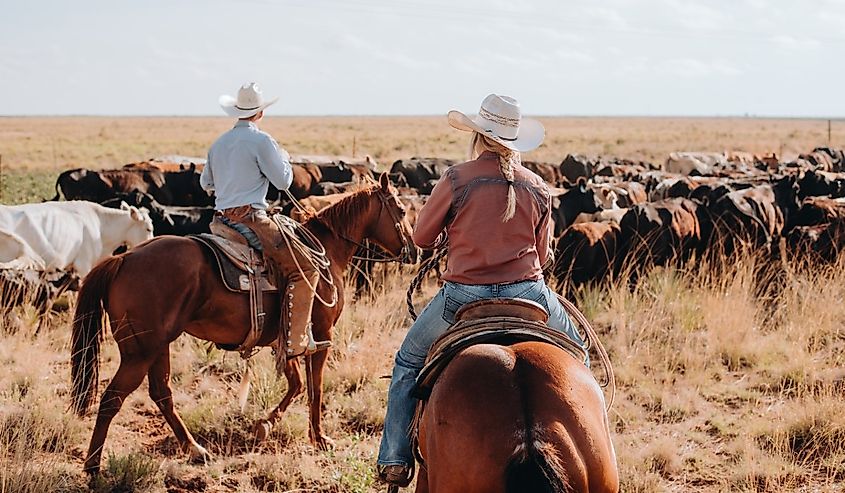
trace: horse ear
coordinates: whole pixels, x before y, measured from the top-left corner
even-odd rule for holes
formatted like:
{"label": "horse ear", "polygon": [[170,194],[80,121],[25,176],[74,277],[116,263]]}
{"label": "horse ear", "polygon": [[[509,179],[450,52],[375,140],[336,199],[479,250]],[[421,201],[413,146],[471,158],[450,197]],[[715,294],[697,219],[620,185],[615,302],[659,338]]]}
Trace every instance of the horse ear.
{"label": "horse ear", "polygon": [[381,187],[383,191],[388,191],[390,182],[389,180],[388,173],[384,172],[382,172],[379,178],[379,182]]}

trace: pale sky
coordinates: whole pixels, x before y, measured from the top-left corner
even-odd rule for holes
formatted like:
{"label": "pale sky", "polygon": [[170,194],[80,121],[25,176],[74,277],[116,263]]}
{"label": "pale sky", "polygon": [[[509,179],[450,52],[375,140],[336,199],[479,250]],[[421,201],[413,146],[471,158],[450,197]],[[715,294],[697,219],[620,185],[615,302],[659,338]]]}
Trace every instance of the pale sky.
{"label": "pale sky", "polygon": [[258,81],[267,96],[281,97],[267,115],[443,114],[453,108],[473,113],[489,92],[513,96],[521,102],[524,113],[536,115],[732,115],[845,117],[845,0],[438,0],[413,2],[402,0],[0,0],[0,115],[223,115],[217,103],[220,94],[234,94],[243,81]]}

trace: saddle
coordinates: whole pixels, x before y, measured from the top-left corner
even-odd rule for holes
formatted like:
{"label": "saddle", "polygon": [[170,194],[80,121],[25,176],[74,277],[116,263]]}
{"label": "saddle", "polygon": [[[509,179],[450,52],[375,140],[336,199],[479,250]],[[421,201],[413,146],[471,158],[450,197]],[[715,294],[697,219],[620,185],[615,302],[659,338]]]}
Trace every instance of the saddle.
{"label": "saddle", "polygon": [[503,298],[481,300],[464,305],[456,314],[456,323],[435,341],[428,354],[425,365],[417,378],[413,396],[423,401],[427,400],[438,377],[453,358],[463,350],[471,346],[484,343],[490,344],[511,345],[520,342],[530,341],[545,342],[561,348],[580,361],[586,361],[586,350],[563,333],[547,326],[548,314],[540,304],[528,300]]}
{"label": "saddle", "polygon": [[277,288],[269,277],[261,255],[245,243],[238,242],[213,234],[204,233],[197,235],[188,236],[205,247],[213,256],[221,279],[228,290],[238,293],[243,293],[251,290],[250,275],[254,275],[262,292],[278,292]]}
{"label": "saddle", "polygon": [[561,332],[547,326],[548,314],[542,305],[529,300],[502,298],[481,300],[464,305],[457,311],[455,324],[435,341],[429,351],[425,365],[418,376],[412,395],[419,400],[410,429],[412,450],[419,464],[424,466],[425,462],[419,451],[419,435],[420,425],[426,402],[438,377],[453,358],[463,350],[476,344],[495,344],[507,346],[520,342],[535,341],[548,343],[561,348],[580,361],[586,361],[587,354],[585,349]]}
{"label": "saddle", "polygon": [[247,244],[245,239],[233,230],[231,233],[221,228],[221,235],[205,233],[188,237],[202,245],[210,252],[224,286],[231,292],[249,294],[250,316],[250,329],[242,343],[237,347],[217,344],[218,348],[225,350],[237,350],[243,359],[248,359],[255,354],[255,348],[264,329],[265,316],[263,302],[263,293],[278,293],[278,289],[270,279],[261,254]]}

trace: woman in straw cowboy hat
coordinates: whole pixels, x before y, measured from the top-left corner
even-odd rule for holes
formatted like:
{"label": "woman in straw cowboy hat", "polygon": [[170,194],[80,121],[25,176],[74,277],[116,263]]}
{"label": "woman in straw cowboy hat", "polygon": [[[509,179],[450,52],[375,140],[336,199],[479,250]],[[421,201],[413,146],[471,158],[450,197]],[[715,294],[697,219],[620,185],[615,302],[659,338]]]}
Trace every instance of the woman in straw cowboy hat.
{"label": "woman in straw cowboy hat", "polygon": [[[209,149],[207,163],[199,179],[204,190],[215,192],[215,218],[211,226],[212,232],[219,233],[222,229],[231,228],[242,234],[252,246],[262,251],[265,261],[271,264],[282,299],[281,307],[287,306],[289,310],[282,310],[280,334],[284,334],[285,357],[292,358],[316,350],[328,347],[328,342],[315,343],[308,329],[314,295],[309,286],[316,286],[319,274],[311,262],[298,250],[290,248],[281,235],[285,234],[268,215],[266,197],[270,183],[280,190],[286,190],[291,184],[293,175],[288,153],[268,134],[258,129],[257,124],[264,115],[264,110],[279,99],[264,100],[261,90],[255,82],[242,85],[236,97],[220,96],[219,103],[226,114],[238,119],[233,128],[219,137]],[[254,335],[252,340],[242,342],[242,348],[250,349],[257,341]]]}
{"label": "woman in straw cowboy hat", "polygon": [[549,313],[548,325],[564,332],[579,344],[584,344],[560,304],[543,279],[542,266],[549,257],[551,196],[547,186],[541,178],[521,165],[520,153],[536,149],[544,140],[544,128],[540,122],[522,117],[518,101],[510,97],[491,94],[482,103],[478,115],[472,118],[458,111],[449,111],[448,123],[456,129],[473,133],[470,140],[470,161],[451,167],[438,182],[418,217],[413,237],[415,243],[422,248],[431,248],[448,235],[449,254],[443,287],[424,309],[411,327],[396,355],[378,461],[378,475],[385,482],[405,486],[411,481],[413,458],[408,432],[416,404],[411,392],[432,343],[454,323],[457,310],[466,303],[487,298],[522,298],[540,303]]}

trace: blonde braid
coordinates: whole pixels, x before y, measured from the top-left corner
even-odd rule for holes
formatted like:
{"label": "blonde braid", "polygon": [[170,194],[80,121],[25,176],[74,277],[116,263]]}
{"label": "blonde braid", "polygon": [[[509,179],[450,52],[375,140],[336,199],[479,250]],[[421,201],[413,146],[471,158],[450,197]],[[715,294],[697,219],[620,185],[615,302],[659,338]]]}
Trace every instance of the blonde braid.
{"label": "blonde braid", "polygon": [[474,132],[470,145],[470,159],[476,159],[484,150],[496,153],[498,157],[499,168],[508,185],[507,198],[505,210],[502,216],[502,221],[507,222],[515,216],[516,198],[514,183],[514,172],[513,167],[521,162],[520,153],[509,149],[477,132]]}

